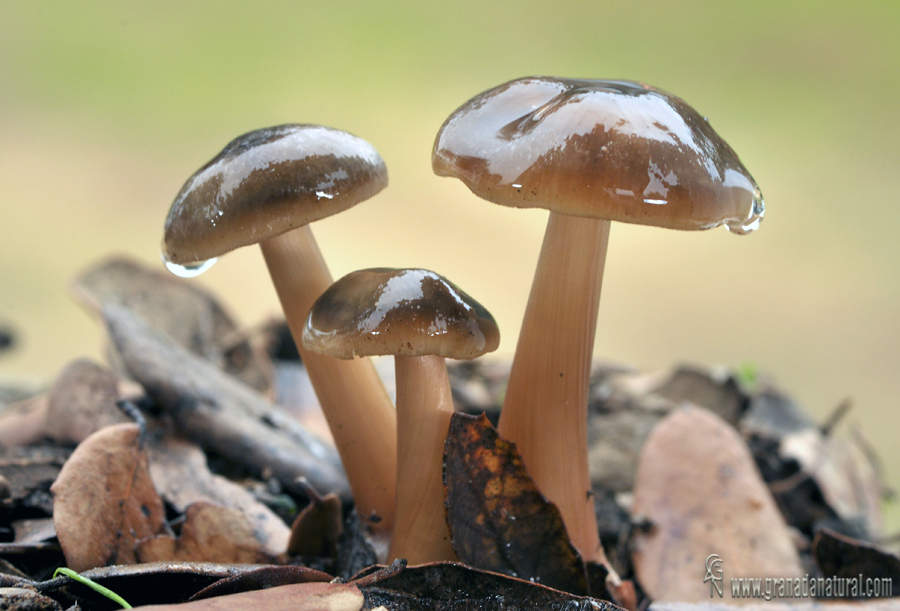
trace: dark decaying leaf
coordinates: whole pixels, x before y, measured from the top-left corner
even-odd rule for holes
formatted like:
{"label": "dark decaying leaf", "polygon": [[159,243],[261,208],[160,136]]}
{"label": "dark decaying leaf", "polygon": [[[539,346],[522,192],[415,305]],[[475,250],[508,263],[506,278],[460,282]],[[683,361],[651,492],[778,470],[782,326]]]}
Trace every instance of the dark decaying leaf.
{"label": "dark decaying leaf", "polygon": [[41,518],[18,520],[10,522],[15,534],[15,542],[22,544],[30,544],[50,541],[56,537],[55,529],[52,518]]}
{"label": "dark decaying leaf", "polygon": [[812,545],[813,556],[823,575],[827,577],[857,578],[861,575],[869,579],[890,579],[894,585],[893,596],[900,596],[900,560],[897,556],[873,544],[853,539],[823,528],[817,534]]}
{"label": "dark decaying leaf", "polygon": [[0,449],[0,472],[5,492],[0,499],[0,508],[3,516],[11,520],[22,518],[47,517],[52,515],[53,503],[49,491],[50,486],[57,478],[63,465],[71,454],[71,450],[53,445],[34,446]]}
{"label": "dark decaying leaf", "polygon": [[780,601],[776,603],[760,600],[756,602],[745,601],[739,607],[731,602],[705,602],[691,603],[675,602],[665,603],[653,602],[652,611],[735,611],[739,610],[744,611],[897,611],[898,607],[894,601],[876,600],[846,602],[830,601],[826,604],[813,600],[802,600]]}
{"label": "dark decaying leaf", "polygon": [[314,582],[327,582],[332,581],[333,577],[326,573],[306,567],[287,565],[274,565],[263,567],[220,580],[201,590],[191,597],[190,600],[197,600],[255,590],[264,589],[285,585]]}
{"label": "dark decaying leaf", "polygon": [[838,435],[833,428],[852,406],[850,402],[844,401],[822,426],[818,426],[796,402],[775,388],[765,388],[751,397],[750,408],[740,426],[761,471],[789,524],[811,539],[820,527],[827,527],[857,538],[866,539],[876,536],[882,529],[881,504],[884,486],[878,458],[871,451],[862,435],[852,429],[850,437]]}
{"label": "dark decaying leaf", "polygon": [[146,454],[140,443],[138,426],[134,424],[119,424],[96,432],[79,445],[65,464],[51,490],[54,496],[54,524],[69,567],[77,572],[110,564],[127,564],[136,562],[134,546],[137,540],[157,534],[164,526],[164,509],[150,478]]}
{"label": "dark decaying leaf", "polygon": [[377,556],[373,546],[368,540],[367,535],[355,510],[351,510],[344,521],[338,544],[338,552],[335,572],[339,576],[346,579],[358,573],[367,567],[374,565],[377,561]]}
{"label": "dark decaying leaf", "polygon": [[[174,562],[160,562],[146,564],[109,566],[82,572],[83,576],[113,591],[134,606],[184,602],[201,590],[216,582],[256,570],[259,566]],[[66,608],[78,603],[83,609],[114,609],[116,605],[110,605],[110,601],[91,589],[66,577],[61,577],[37,584],[39,591],[60,601]]]}
{"label": "dark decaying leaf", "polygon": [[417,566],[399,571],[388,571],[385,578],[369,581],[363,576],[356,580],[366,599],[366,608],[382,605],[393,611],[511,611],[515,609],[522,611],[566,610],[571,611],[604,610],[620,609],[609,602],[570,594],[528,581],[477,569],[457,563],[444,562]]}
{"label": "dark decaying leaf", "polygon": [[528,474],[514,444],[501,439],[486,417],[454,414],[445,448],[444,480],[447,491],[447,514],[454,549],[463,562],[474,567],[535,581],[560,590],[582,595],[588,594],[584,563],[569,540],[559,510],[543,497]]}
{"label": "dark decaying leaf", "polygon": [[0,590],[0,609],[7,611],[62,611],[62,607],[54,600],[39,593],[29,588],[19,587],[2,587]]}

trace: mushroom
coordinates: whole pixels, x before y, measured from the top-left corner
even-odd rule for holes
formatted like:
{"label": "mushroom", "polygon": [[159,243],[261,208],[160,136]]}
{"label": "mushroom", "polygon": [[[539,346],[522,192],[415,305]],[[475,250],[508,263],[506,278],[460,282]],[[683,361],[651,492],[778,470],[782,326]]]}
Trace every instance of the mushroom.
{"label": "mushroom", "polygon": [[387,172],[381,156],[368,142],[345,132],[323,126],[290,124],[257,130],[236,138],[188,180],[175,199],[166,219],[162,253],[168,267],[179,273],[203,271],[217,257],[236,248],[259,243],[289,325],[332,432],[352,489],[359,514],[374,532],[390,532],[394,510],[396,447],[396,414],[386,391],[370,361],[340,362],[303,349],[300,340],[309,308],[333,281],[307,223],[341,212],[381,191],[387,184]]}
{"label": "mushroom", "polygon": [[411,564],[455,559],[445,515],[442,473],[444,446],[454,408],[444,358],[471,359],[498,347],[499,331],[493,318],[483,306],[440,275],[426,270],[377,268],[354,272],[340,279],[317,300],[310,313],[303,337],[304,348],[340,359],[351,359],[358,356],[393,355],[395,359],[398,454],[396,512],[388,559],[404,558]]}
{"label": "mushroom", "polygon": [[730,147],[695,110],[679,98],[637,82],[532,77],[511,81],[474,97],[450,115],[437,134],[432,159],[435,174],[459,178],[479,197],[507,206],[548,208],[550,215],[508,383],[498,429],[503,436],[515,442],[532,477],[548,499],[559,506],[571,539],[585,560],[604,562],[590,491],[586,429],[589,376],[610,221],[619,221],[689,230],[707,229],[722,224],[739,235],[756,229],[765,211],[758,187]]}

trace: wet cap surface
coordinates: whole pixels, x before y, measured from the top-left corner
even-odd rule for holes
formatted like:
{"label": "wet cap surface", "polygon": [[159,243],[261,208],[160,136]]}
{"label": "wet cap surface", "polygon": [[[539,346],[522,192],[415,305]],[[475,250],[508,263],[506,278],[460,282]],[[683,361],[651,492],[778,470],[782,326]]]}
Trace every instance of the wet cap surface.
{"label": "wet cap surface", "polygon": [[632,82],[531,77],[512,81],[476,96],[450,115],[436,137],[432,159],[436,174],[459,178],[478,196],[499,204],[516,207],[542,207],[559,213],[681,229],[707,229],[724,223],[732,231],[742,234],[757,228],[764,206],[758,187],[729,145],[713,130],[708,121],[681,99],[644,84]]}
{"label": "wet cap surface", "polygon": [[211,259],[239,247],[257,243],[285,232],[344,210],[378,193],[387,185],[387,171],[379,154],[368,142],[342,131],[322,126],[289,124],[257,130],[236,138],[189,179],[174,200],[166,220],[163,245],[163,257],[172,263],[185,264]]}
{"label": "wet cap surface", "polygon": [[384,355],[415,356],[433,355],[457,359],[470,359],[496,349],[499,343],[499,330],[491,314],[480,304],[445,278],[429,270],[376,268],[352,272],[335,283],[314,303],[304,331],[303,344],[308,349],[337,358],[349,359],[358,356]]}

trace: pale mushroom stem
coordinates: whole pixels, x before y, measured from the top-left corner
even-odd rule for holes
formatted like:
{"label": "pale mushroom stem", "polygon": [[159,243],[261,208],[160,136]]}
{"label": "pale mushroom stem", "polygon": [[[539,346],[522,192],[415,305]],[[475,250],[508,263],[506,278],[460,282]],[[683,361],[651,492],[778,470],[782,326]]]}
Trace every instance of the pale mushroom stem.
{"label": "pale mushroom stem", "polygon": [[412,565],[457,558],[451,546],[450,535],[445,516],[444,501],[445,497],[442,474],[444,443],[449,432],[450,420],[454,410],[449,381],[444,358],[437,356],[397,357],[395,361],[397,393],[397,427],[398,440],[396,527],[391,540],[389,559],[404,558]]}
{"label": "pale mushroom stem", "polygon": [[397,448],[396,441],[396,413],[388,395],[370,359],[340,360],[305,350],[301,341],[306,319],[313,303],[332,283],[332,278],[308,225],[260,242],[261,248],[289,326],[334,438],[346,472],[360,518],[375,533],[389,533],[394,523]]}
{"label": "pale mushroom stem", "polygon": [[543,494],[559,508],[571,540],[585,561],[608,563],[601,547],[592,497],[587,455],[587,413],[590,370],[610,221],[570,216],[551,211],[508,382],[498,428],[501,435],[515,442],[528,471]]}

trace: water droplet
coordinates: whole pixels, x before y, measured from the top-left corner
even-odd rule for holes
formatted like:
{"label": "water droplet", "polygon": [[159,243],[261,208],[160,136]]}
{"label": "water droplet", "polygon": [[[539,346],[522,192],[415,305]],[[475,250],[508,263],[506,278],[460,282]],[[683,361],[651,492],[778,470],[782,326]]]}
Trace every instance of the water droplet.
{"label": "water droplet", "polygon": [[184,265],[174,263],[163,258],[164,263],[168,270],[179,277],[188,278],[195,277],[203,273],[214,265],[218,259],[214,258],[208,260],[191,263]]}
{"label": "water droplet", "polygon": [[763,197],[758,187],[754,187],[751,209],[748,217],[744,219],[728,221],[724,225],[729,232],[741,235],[745,235],[757,230],[765,214],[765,206]]}

